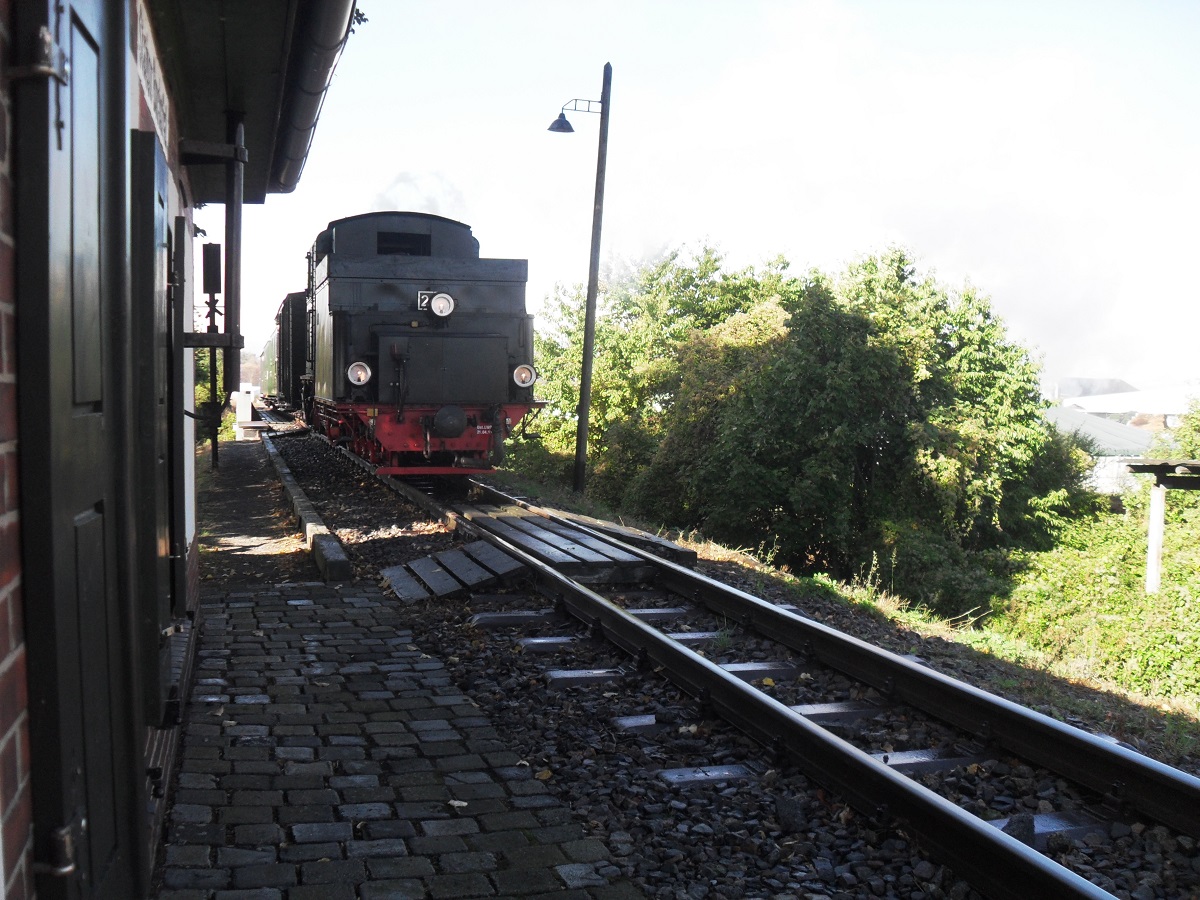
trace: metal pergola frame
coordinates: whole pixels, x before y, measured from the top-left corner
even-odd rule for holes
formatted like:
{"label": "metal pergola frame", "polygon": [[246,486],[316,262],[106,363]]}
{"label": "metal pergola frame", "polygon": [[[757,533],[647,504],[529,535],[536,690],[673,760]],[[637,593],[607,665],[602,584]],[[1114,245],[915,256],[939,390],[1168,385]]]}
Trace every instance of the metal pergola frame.
{"label": "metal pergola frame", "polygon": [[1127,464],[1127,470],[1132,473],[1154,475],[1155,482],[1151,489],[1145,583],[1145,589],[1148,594],[1157,593],[1161,585],[1162,563],[1162,554],[1165,531],[1165,498],[1167,489],[1186,490],[1200,490],[1200,460],[1165,460],[1145,460],[1141,462]]}

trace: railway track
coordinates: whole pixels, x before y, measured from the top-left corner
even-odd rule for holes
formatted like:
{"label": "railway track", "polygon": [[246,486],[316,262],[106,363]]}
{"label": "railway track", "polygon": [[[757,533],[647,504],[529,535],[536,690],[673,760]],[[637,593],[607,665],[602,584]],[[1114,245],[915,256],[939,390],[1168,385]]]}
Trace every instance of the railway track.
{"label": "railway track", "polygon": [[[420,491],[394,484],[431,511],[453,519],[458,530],[479,538],[458,552],[477,572],[476,592],[503,577],[500,558],[532,577],[549,608],[484,613],[471,621],[480,629],[507,629],[524,653],[546,653],[546,681],[564,686],[597,683],[606,692],[641,677],[663,676],[700,701],[705,709],[735,725],[877,822],[900,822],[938,859],[989,897],[1110,897],[1109,893],[1051,858],[1072,840],[1112,830],[1113,823],[1132,815],[1161,823],[1191,841],[1200,835],[1200,780],[1130,750],[942,675],[917,661],[872,646],[805,616],[712,580],[661,554],[669,548],[650,535],[625,532],[619,540],[610,526],[532,507],[480,484],[484,502],[443,504]],[[625,654],[623,661],[582,670],[570,667],[577,657],[591,658],[601,637]],[[646,732],[677,726],[646,718],[613,721],[612,728]],[[437,577],[427,565],[423,574],[406,569],[416,588],[436,595]],[[744,776],[716,766],[698,777],[735,778]],[[468,567],[444,591],[462,590],[472,576]],[[1022,797],[1005,786],[1006,781],[1030,782]],[[580,624],[573,628],[554,625],[564,613]],[[738,658],[746,645],[755,647],[754,661]],[[443,574],[450,578],[454,568],[440,553]]]}
{"label": "railway track", "polygon": [[[843,796],[862,813],[877,818],[898,817],[938,857],[990,897],[1112,897],[1035,848],[1055,847],[1056,841],[1109,829],[1114,818],[1130,810],[1192,837],[1200,836],[1200,781],[1124,747],[935,672],[918,661],[882,650],[804,616],[723,584],[574,518],[535,508],[482,486],[494,503],[483,506],[451,505],[451,511],[468,529],[533,572],[542,593],[586,627],[592,637],[603,636],[628,654],[638,668],[652,668],[775,753],[786,754],[817,782]],[[957,772],[982,769],[998,755],[1017,758],[1079,786],[1070,808],[1013,813],[985,821],[946,796]],[[932,747],[869,752],[837,734],[849,723],[895,718],[898,705],[917,710],[934,723],[952,726]],[[768,638],[789,651],[788,658],[769,662],[716,662],[701,650],[703,642],[728,638],[728,629],[679,631],[670,624],[693,615],[700,610],[747,633]],[[786,703],[762,688],[806,673],[815,664],[842,674],[863,686],[871,701]],[[600,592],[622,565],[637,572],[626,578],[653,584],[664,596],[653,609],[632,609]],[[618,670],[548,670],[548,677],[567,683],[616,681],[627,672]],[[587,562],[564,563],[552,550],[590,550]],[[571,637],[534,639],[544,646],[569,645]],[[502,615],[477,619],[476,624],[514,621]],[[654,727],[654,722],[640,721],[624,727]]]}

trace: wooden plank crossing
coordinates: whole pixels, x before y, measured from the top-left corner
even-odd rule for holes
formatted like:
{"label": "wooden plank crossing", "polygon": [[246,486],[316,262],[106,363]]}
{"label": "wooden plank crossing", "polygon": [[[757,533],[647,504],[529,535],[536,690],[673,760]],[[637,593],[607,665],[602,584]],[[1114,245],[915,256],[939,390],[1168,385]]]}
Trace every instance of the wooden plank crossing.
{"label": "wooden plank crossing", "polygon": [[480,527],[501,537],[542,561],[568,574],[580,573],[586,569],[586,563],[573,556],[510,525],[497,521],[486,509],[472,506],[457,507],[457,513]]}
{"label": "wooden plank crossing", "polygon": [[523,531],[589,563],[592,567],[581,581],[634,582],[653,577],[654,568],[639,557],[604,542],[566,524],[553,522],[540,515],[523,510],[521,517],[497,517],[497,521],[508,523]]}
{"label": "wooden plank crossing", "polygon": [[[653,566],[633,554],[614,547],[565,523],[551,521],[537,512],[513,505],[465,504],[455,507],[455,513],[480,532],[489,532],[556,569],[583,582],[634,583],[653,576]],[[474,557],[469,544],[464,550]],[[486,562],[481,562],[486,568],[493,568]]]}
{"label": "wooden plank crossing", "polygon": [[406,603],[412,603],[427,599],[430,595],[425,589],[410,573],[404,565],[398,565],[381,570],[381,576],[400,600]]}
{"label": "wooden plank crossing", "polygon": [[502,579],[508,579],[519,573],[525,569],[525,565],[493,545],[483,541],[474,541],[463,546],[464,553],[472,558],[482,566],[493,572]]}
{"label": "wooden plank crossing", "polygon": [[[541,508],[531,505],[527,498],[516,498],[516,504],[499,492],[479,482],[473,483],[483,497],[490,498],[491,502],[477,502],[473,507],[481,513],[497,516],[518,515],[537,517],[551,517],[557,520],[566,520],[562,525],[569,528],[574,526],[591,530],[688,567],[694,567],[697,562],[697,551],[681,546],[663,537],[636,528],[605,521],[554,507]],[[576,535],[573,540],[584,544],[580,535]],[[538,524],[547,529],[547,522],[543,521]]]}
{"label": "wooden plank crossing", "polygon": [[501,580],[509,580],[526,569],[525,565],[500,549],[484,541],[476,541],[464,545],[461,549],[454,549],[381,570],[380,575],[400,600],[406,604],[429,599],[432,595],[441,598],[493,585]]}
{"label": "wooden plank crossing", "polygon": [[640,547],[658,555],[689,567],[694,567],[697,562],[697,552],[683,547],[660,536],[634,528],[600,520],[579,514],[557,509],[549,510],[557,517],[578,522],[582,525],[609,535],[617,539]]}
{"label": "wooden plank crossing", "polygon": [[488,524],[488,530],[564,573],[573,574],[586,571],[587,563],[558,548],[508,524],[493,520]]}
{"label": "wooden plank crossing", "polygon": [[570,539],[579,544],[601,553],[616,562],[634,565],[641,565],[641,559],[618,548],[564,525],[543,519],[538,524],[546,530]]}
{"label": "wooden plank crossing", "polygon": [[439,564],[467,587],[471,589],[488,586],[496,582],[497,576],[479,565],[465,554],[461,549],[453,549],[435,554],[434,558]]}
{"label": "wooden plank crossing", "polygon": [[484,540],[473,540],[458,548],[382,570],[380,575],[402,602],[411,603],[431,597],[444,598],[487,587],[499,581],[509,581],[526,570],[526,565],[510,554],[519,551],[583,582],[634,584],[654,577],[654,566],[633,553],[607,544],[604,540],[580,530],[587,526],[649,549],[688,565],[695,565],[695,554],[652,534],[557,510],[542,510],[511,501],[479,484],[481,496],[495,500],[491,503],[458,504],[444,516],[461,534],[479,538],[489,532],[509,544],[509,553]]}
{"label": "wooden plank crossing", "polygon": [[524,508],[513,505],[508,505],[500,506],[493,504],[479,503],[469,508],[476,512],[490,518],[494,518],[503,515],[523,515],[528,513]]}
{"label": "wooden plank crossing", "polygon": [[408,567],[439,598],[452,596],[465,591],[466,587],[438,564],[431,556],[409,561]]}
{"label": "wooden plank crossing", "polygon": [[[552,521],[535,511],[511,504],[468,504],[456,505],[452,515],[458,519],[461,533],[491,533],[521,551],[562,572],[585,582],[634,583],[653,576],[653,566],[631,553],[614,547],[561,521]],[[499,580],[508,581],[525,569],[524,563],[485,540],[475,540],[455,549],[384,571],[384,576],[399,598],[409,603],[422,598],[420,591],[426,590],[438,598],[451,596],[489,586]]]}
{"label": "wooden plank crossing", "polygon": [[493,518],[499,523],[513,527],[581,561],[594,564],[612,564],[612,559],[604,553],[600,553],[574,541],[543,528],[532,518],[521,516],[499,516]]}

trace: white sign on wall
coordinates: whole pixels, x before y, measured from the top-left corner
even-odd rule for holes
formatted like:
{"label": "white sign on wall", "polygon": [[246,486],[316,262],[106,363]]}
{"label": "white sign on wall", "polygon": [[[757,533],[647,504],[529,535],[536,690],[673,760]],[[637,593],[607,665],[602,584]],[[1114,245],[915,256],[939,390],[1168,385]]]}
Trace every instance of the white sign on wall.
{"label": "white sign on wall", "polygon": [[139,0],[136,57],[137,72],[142,94],[162,145],[167,148],[172,146],[168,95],[150,22],[149,14],[143,1]]}

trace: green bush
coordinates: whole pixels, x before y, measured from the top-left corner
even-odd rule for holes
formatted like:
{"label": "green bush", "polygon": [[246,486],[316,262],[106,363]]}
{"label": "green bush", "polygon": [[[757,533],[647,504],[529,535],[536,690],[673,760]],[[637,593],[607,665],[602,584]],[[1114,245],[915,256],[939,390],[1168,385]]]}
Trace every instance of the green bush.
{"label": "green bush", "polygon": [[[784,261],[728,273],[716,252],[706,247],[688,260],[677,253],[621,282],[604,285],[599,304],[589,436],[589,492],[595,500],[622,506],[644,519],[703,533],[737,547],[773,546],[776,561],[801,574],[828,573],[845,580],[876,558],[896,559],[888,577],[913,599],[951,616],[986,604],[987,596],[1005,589],[1004,549],[1050,547],[1056,531],[1095,502],[1082,486],[1088,459],[1078,443],[1055,432],[1042,416],[1037,367],[1024,347],[1011,341],[986,298],[969,286],[953,293],[918,271],[900,249],[864,259],[835,279],[818,272],[792,278]],[[582,292],[558,290],[539,329],[538,361],[545,373],[544,447],[556,453],[573,452],[582,334]],[[902,522],[909,531],[888,530],[892,522]]]}
{"label": "green bush", "polygon": [[1147,524],[1144,517],[1135,513],[1107,513],[1068,524],[1056,549],[1026,555],[1027,568],[1019,576],[1009,599],[996,605],[997,615],[991,627],[1022,640],[1056,660],[1070,661],[1082,671],[1108,679],[1128,689],[1163,697],[1200,696],[1200,553],[1196,539],[1200,532],[1200,517],[1183,518],[1166,528],[1162,591],[1149,596],[1144,589]]}
{"label": "green bush", "polygon": [[639,417],[634,417],[627,420],[615,422],[606,432],[604,453],[597,455],[588,477],[588,493],[600,502],[616,508],[627,506],[632,510],[637,508],[636,495],[631,496],[630,489],[631,482],[630,473],[636,473],[645,469],[660,441],[660,436],[654,428]]}
{"label": "green bush", "polygon": [[955,541],[914,521],[903,523],[888,522],[884,524],[881,549],[878,554],[880,578],[887,591],[928,609],[938,617],[952,618],[968,614],[980,618],[991,609],[993,598],[1007,594],[1013,567],[1006,552],[1000,550],[968,551]]}
{"label": "green bush", "polygon": [[224,370],[223,354],[216,354],[218,394],[214,397],[211,393],[210,385],[211,359],[213,355],[207,349],[194,352],[194,407],[196,414],[195,442],[199,444],[210,440],[212,436],[212,425],[215,419],[218,424],[218,441],[234,440],[235,436],[236,417],[228,401],[228,397],[222,394]]}
{"label": "green bush", "polygon": [[533,439],[511,440],[506,449],[506,457],[503,464],[504,469],[536,482],[549,485],[568,486],[572,483],[574,456],[563,452],[557,452],[543,445],[540,440]]}

